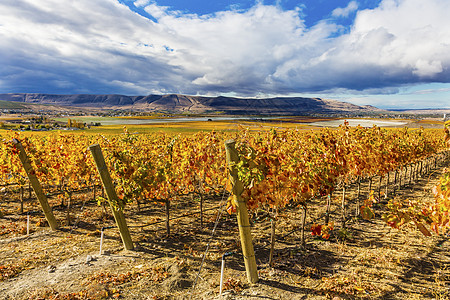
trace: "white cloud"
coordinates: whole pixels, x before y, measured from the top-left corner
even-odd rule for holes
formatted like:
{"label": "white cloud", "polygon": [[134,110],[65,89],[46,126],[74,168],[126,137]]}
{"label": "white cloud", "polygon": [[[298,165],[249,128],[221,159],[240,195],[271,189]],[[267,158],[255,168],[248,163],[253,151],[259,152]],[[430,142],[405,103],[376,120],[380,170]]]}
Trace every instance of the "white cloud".
{"label": "white cloud", "polygon": [[432,77],[432,76],[440,73],[443,71],[442,62],[440,61],[431,61],[431,62],[426,60],[418,59],[416,63],[415,68],[413,71],[413,74],[416,74],[421,77]]}
{"label": "white cloud", "polygon": [[334,17],[348,17],[350,14],[351,13],[355,12],[358,8],[358,4],[356,1],[352,1],[344,8],[337,8],[333,10],[332,15]]}
{"label": "white cloud", "polygon": [[[426,2],[415,0],[393,1],[382,1],[379,9],[359,11],[351,31],[347,34],[331,39],[322,38],[316,42],[317,56],[305,59],[305,55],[296,55],[301,58],[280,67],[276,75],[281,81],[299,87],[304,86],[300,82],[307,83],[304,87],[320,90],[335,87],[342,87],[359,90],[382,87],[388,87],[403,84],[432,81],[450,82],[450,20],[446,15],[450,8],[450,1],[431,0]],[[320,47],[325,45],[329,43],[323,51]]]}
{"label": "white cloud", "polygon": [[138,0],[134,2],[134,5],[137,7],[142,7],[147,5],[152,1],[148,0]]}
{"label": "white cloud", "polygon": [[154,3],[150,3],[149,5],[145,5],[145,7],[144,9],[147,13],[155,18],[160,18],[164,17],[168,15],[168,11],[169,7],[165,6],[158,6],[158,5]]}
{"label": "white cloud", "polygon": [[422,89],[408,93],[409,94],[419,95],[423,95],[437,93],[450,93],[450,87],[448,88],[440,88],[426,89]]}
{"label": "white cloud", "polygon": [[[114,0],[91,1],[87,0],[68,1],[58,0],[1,0],[0,5],[0,92],[30,92],[35,91],[64,92],[127,93],[172,92],[192,94],[234,93],[239,95],[277,94],[303,92],[322,92],[344,90],[391,92],[398,86],[423,82],[450,82],[450,19],[446,16],[450,8],[450,0],[385,0],[375,9],[358,11],[353,26],[347,30],[329,20],[324,20],[309,28],[303,22],[300,10],[282,10],[280,6],[271,6],[258,2],[249,10],[234,9],[201,16],[173,11],[148,0],[129,1],[153,17],[155,22],[133,12],[126,6]],[[345,17],[357,9],[357,1],[351,1],[346,8],[336,9],[332,15]]]}
{"label": "white cloud", "polygon": [[[170,58],[164,45],[171,42],[165,32],[161,32],[156,24],[131,12],[128,8],[114,1],[86,1],[82,0],[68,3],[64,1],[52,0],[42,0],[38,5],[31,1],[20,0],[14,1],[7,0],[0,3],[0,40],[0,57],[5,58],[0,71],[1,78],[8,71],[16,68],[29,70],[18,83],[17,77],[10,80],[10,89],[25,87],[30,92],[48,84],[48,78],[71,80],[79,89],[95,91],[96,86],[104,92],[123,88],[114,83],[114,80],[134,82],[135,92],[145,92],[149,85],[158,85],[163,89],[165,83],[158,83],[153,79],[157,74],[166,78],[176,77],[176,70],[172,71],[168,62]],[[125,86],[122,90],[130,92],[129,88]],[[65,91],[57,86],[54,90]],[[25,85],[26,80],[29,87]]]}

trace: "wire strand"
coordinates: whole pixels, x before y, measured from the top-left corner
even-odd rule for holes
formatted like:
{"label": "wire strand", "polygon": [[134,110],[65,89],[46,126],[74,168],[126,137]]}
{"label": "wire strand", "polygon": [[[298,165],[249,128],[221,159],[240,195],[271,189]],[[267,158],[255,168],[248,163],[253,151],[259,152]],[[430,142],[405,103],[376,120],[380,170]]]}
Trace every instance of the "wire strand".
{"label": "wire strand", "polygon": [[[224,210],[223,207],[223,202],[225,198],[225,195],[227,191],[225,188],[223,192],[221,201],[219,205],[220,209],[218,212],[214,227],[211,233],[211,235],[208,241],[205,252],[204,252],[200,266],[195,280],[190,293],[189,299],[192,299],[193,293],[197,284],[201,272],[207,255],[209,251],[210,245],[215,234],[216,229],[218,225],[220,219]],[[227,184],[228,184],[229,179],[228,177]]]}

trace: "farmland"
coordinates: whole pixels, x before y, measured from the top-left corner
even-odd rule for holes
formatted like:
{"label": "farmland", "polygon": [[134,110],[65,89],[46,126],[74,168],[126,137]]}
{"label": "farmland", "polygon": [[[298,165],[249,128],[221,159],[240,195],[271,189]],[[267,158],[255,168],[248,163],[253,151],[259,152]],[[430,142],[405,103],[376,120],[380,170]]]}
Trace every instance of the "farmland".
{"label": "farmland", "polygon": [[[224,295],[229,299],[286,299],[365,298],[369,299],[448,298],[448,239],[443,233],[448,229],[448,216],[438,206],[431,189],[439,185],[449,158],[442,129],[385,129],[342,126],[337,129],[299,130],[294,127],[278,129],[274,125],[263,129],[237,127],[223,131],[225,126],[195,133],[152,132],[136,133],[129,127],[122,132],[30,133],[22,134],[7,132],[3,134],[2,163],[1,239],[2,257],[0,290],[6,299],[100,299],[113,298],[142,299],[211,299],[218,295],[221,257],[225,252],[233,253],[226,261]],[[241,163],[236,165],[243,188],[242,195],[250,212],[250,221],[259,279],[257,284],[249,284],[245,273],[238,227],[233,211],[238,205],[232,198],[224,144],[229,139],[235,140]],[[101,146],[118,195],[112,206],[124,211],[134,245],[134,251],[124,250],[88,147],[94,143]],[[30,188],[15,146],[9,142],[14,138],[20,142],[29,156],[37,177],[43,186],[58,223],[59,230],[49,229],[41,209]],[[102,231],[105,236],[102,255],[98,252]]]}

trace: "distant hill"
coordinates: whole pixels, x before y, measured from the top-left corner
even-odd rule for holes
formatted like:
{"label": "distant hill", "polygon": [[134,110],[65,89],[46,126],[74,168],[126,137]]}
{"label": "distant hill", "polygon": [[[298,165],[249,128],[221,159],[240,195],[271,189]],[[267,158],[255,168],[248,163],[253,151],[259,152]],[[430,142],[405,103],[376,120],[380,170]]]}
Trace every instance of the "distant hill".
{"label": "distant hill", "polygon": [[71,95],[62,95],[27,93],[0,94],[0,100],[27,103],[56,105],[87,108],[91,107],[109,109],[130,109],[142,111],[155,112],[180,113],[186,112],[195,113],[218,113],[246,115],[288,115],[323,114],[349,113],[350,114],[364,114],[384,111],[372,106],[358,106],[353,104],[332,100],[328,100],[317,98],[289,97],[280,97],[260,99],[256,98],[238,98],[221,96],[217,97],[190,96],[177,94],[159,95],[137,96],[129,96],[112,94],[102,95],[85,94]]}

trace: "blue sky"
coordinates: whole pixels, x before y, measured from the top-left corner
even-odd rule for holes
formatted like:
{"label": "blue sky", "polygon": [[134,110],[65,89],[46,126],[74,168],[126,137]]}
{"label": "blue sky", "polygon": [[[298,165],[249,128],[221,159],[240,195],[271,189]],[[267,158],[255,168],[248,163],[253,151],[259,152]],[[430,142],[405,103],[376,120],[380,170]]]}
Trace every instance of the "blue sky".
{"label": "blue sky", "polygon": [[[154,2],[173,11],[178,11],[185,14],[207,15],[222,11],[233,10],[245,11],[250,9],[258,3],[262,3],[266,5],[278,6],[284,10],[292,10],[301,9],[301,17],[306,26],[310,27],[325,19],[332,17],[333,11],[337,8],[346,8],[350,2],[354,2],[350,7],[349,14],[355,16],[356,10],[351,9],[355,3],[360,9],[373,9],[379,5],[380,0],[363,0],[359,1],[337,0],[316,0],[296,1],[292,0],[272,1],[257,1],[253,0],[237,1],[211,1],[197,0],[185,1],[181,0],[177,1],[165,0],[160,1],[147,1],[147,3]],[[121,0],[120,2],[128,6],[134,11],[146,17],[148,17],[156,21],[152,16],[145,11],[145,6],[135,5],[136,1],[130,0]],[[337,21],[344,25],[351,25],[352,18],[342,18]]]}
{"label": "blue sky", "polygon": [[0,93],[29,92],[67,94],[91,93],[98,94],[112,93],[134,95],[177,93],[196,95],[228,95],[241,97],[308,96],[340,100],[362,105],[368,104],[383,108],[450,108],[450,0],[356,0],[352,1],[332,0],[225,1],[113,0],[1,0],[0,5]]}

